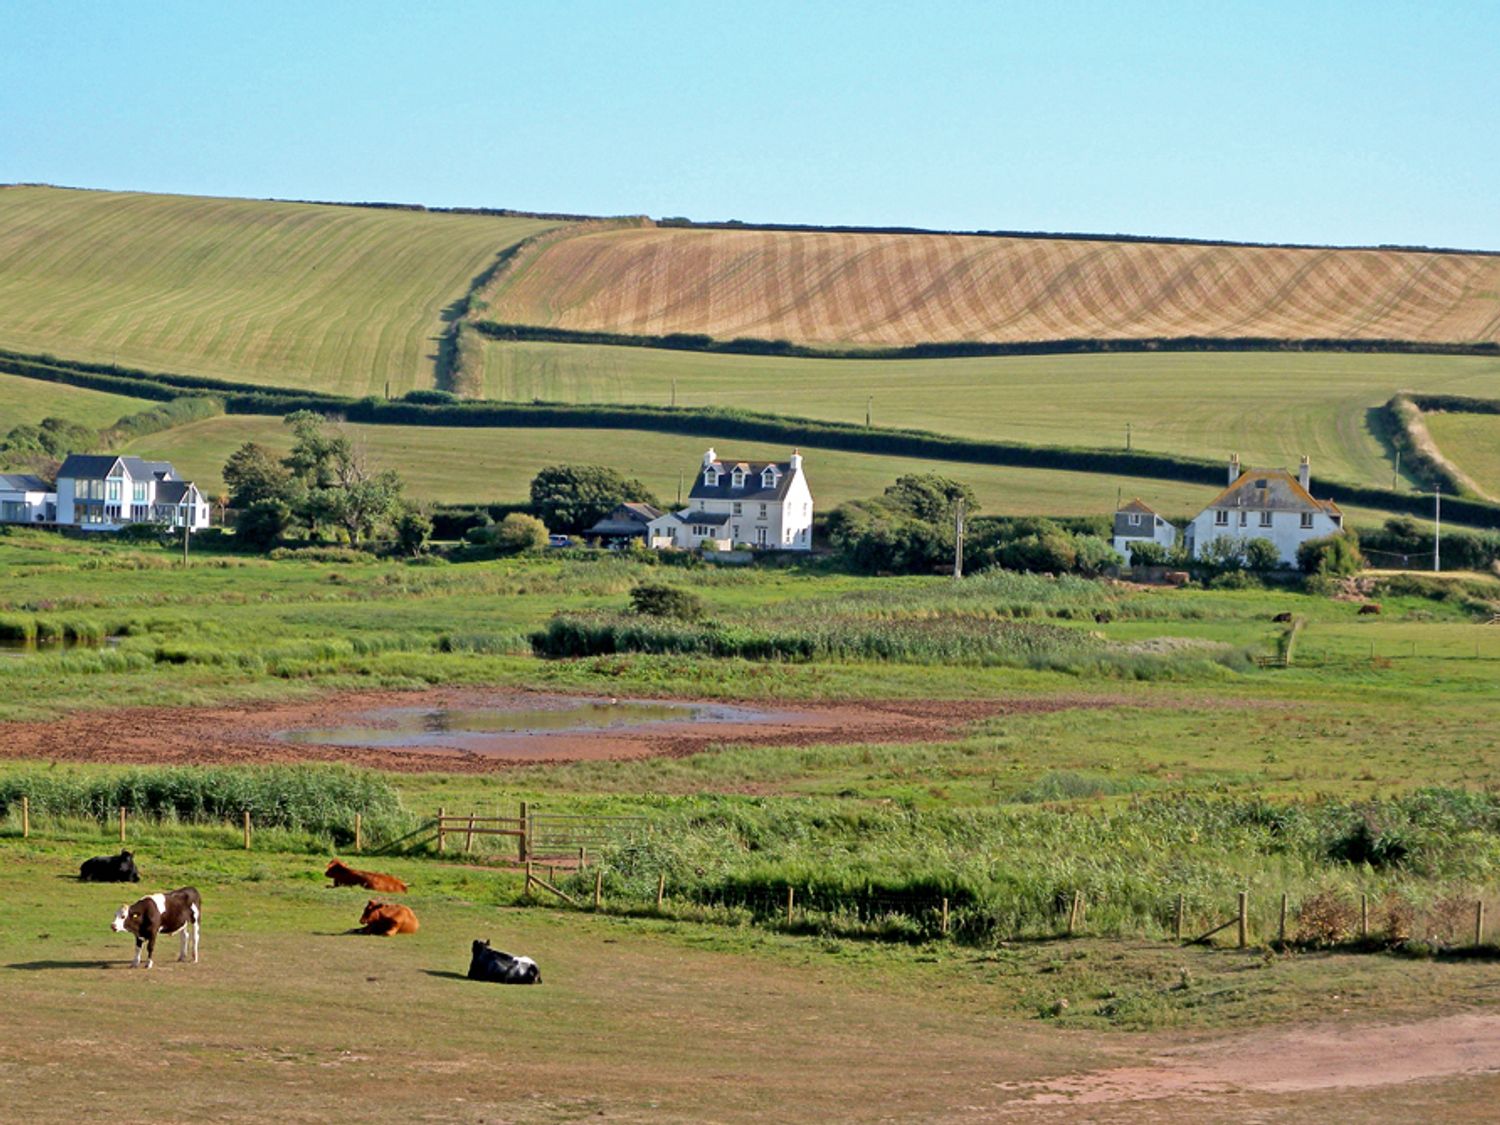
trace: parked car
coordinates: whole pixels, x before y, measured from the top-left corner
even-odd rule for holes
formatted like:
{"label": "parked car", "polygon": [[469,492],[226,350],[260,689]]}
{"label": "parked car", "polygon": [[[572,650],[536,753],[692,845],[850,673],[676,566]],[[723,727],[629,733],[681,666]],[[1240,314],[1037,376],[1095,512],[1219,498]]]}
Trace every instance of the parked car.
{"label": "parked car", "polygon": [[561,534],[549,534],[548,539],[548,548],[564,548],[572,546],[572,541],[570,536]]}

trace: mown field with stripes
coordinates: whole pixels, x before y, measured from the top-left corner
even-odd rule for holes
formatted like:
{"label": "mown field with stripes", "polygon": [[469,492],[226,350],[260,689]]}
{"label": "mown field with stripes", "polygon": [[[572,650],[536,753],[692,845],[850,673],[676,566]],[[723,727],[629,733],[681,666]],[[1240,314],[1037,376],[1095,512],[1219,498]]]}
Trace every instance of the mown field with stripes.
{"label": "mown field with stripes", "polygon": [[628,334],[696,333],[718,338],[757,337],[826,345],[907,345],[936,342],[1227,337],[1378,339],[1439,342],[1500,341],[1500,256],[1389,250],[1305,249],[1045,238],[665,228],[591,230],[557,239],[510,271],[486,295],[489,318],[499,322]]}
{"label": "mown field with stripes", "polygon": [[431,386],[445,310],[465,295],[472,281],[513,243],[555,224],[539,220],[244,200],[15,186],[0,189],[0,346],[79,359],[361,395]]}
{"label": "mown field with stripes", "polygon": [[1500,415],[1450,412],[1426,412],[1423,417],[1429,432],[1443,455],[1452,461],[1471,478],[1488,497],[1500,499]]}

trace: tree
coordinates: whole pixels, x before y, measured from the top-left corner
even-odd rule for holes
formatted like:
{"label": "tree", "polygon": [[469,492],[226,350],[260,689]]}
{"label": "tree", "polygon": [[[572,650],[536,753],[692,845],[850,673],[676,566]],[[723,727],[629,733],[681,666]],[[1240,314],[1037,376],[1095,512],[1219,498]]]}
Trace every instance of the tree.
{"label": "tree", "polygon": [[492,541],[497,551],[504,554],[514,554],[544,550],[549,542],[547,527],[539,520],[523,513],[510,513],[494,529]]}
{"label": "tree", "polygon": [[249,546],[262,552],[276,545],[291,522],[294,515],[284,501],[272,498],[257,501],[248,507],[240,510],[236,522],[236,537]]}
{"label": "tree", "polygon": [[1297,552],[1297,563],[1304,573],[1310,576],[1340,577],[1356,573],[1364,566],[1364,560],[1359,550],[1358,538],[1351,530],[1339,534],[1308,540],[1299,545]]}
{"label": "tree", "polygon": [[1072,539],[1075,551],[1077,572],[1093,578],[1109,568],[1123,565],[1124,559],[1113,547],[1111,543],[1099,537],[1090,535],[1074,535]]}
{"label": "tree", "polygon": [[1215,571],[1237,570],[1243,567],[1245,552],[1245,540],[1232,536],[1219,536],[1208,541],[1198,549],[1197,560],[1204,569]]}
{"label": "tree", "polygon": [[310,490],[334,486],[338,476],[337,464],[352,457],[351,441],[346,434],[330,428],[330,419],[310,410],[293,412],[282,420],[293,429],[294,441],[292,449],[282,463],[292,476]]}
{"label": "tree", "polygon": [[255,442],[248,442],[241,445],[226,461],[222,473],[229,495],[229,505],[239,510],[244,510],[262,501],[275,499],[286,501],[292,481],[292,473],[278,461],[271,450]]}
{"label": "tree", "polygon": [[421,555],[426,549],[433,530],[432,520],[420,508],[410,503],[404,503],[396,518],[394,528],[398,544],[403,552],[412,556]]}
{"label": "tree", "polygon": [[954,522],[958,501],[963,500],[966,514],[971,517],[979,511],[979,504],[973,491],[968,485],[934,474],[913,474],[900,477],[884,491],[884,497],[889,504],[924,522],[938,524]]}
{"label": "tree", "polygon": [[1273,541],[1262,537],[1249,540],[1245,545],[1244,555],[1246,568],[1258,573],[1270,572],[1280,566],[1280,555]]}
{"label": "tree", "polygon": [[622,502],[641,502],[658,506],[656,498],[640,481],[626,478],[613,469],[592,465],[555,465],[543,469],[532,479],[530,491],[532,508],[547,527],[566,533],[579,533],[607,515]]}
{"label": "tree", "polygon": [[882,497],[844,503],[829,514],[828,529],[830,542],[839,549],[850,566],[867,572],[926,573],[950,559],[953,546],[953,527],[924,522],[889,504]]}

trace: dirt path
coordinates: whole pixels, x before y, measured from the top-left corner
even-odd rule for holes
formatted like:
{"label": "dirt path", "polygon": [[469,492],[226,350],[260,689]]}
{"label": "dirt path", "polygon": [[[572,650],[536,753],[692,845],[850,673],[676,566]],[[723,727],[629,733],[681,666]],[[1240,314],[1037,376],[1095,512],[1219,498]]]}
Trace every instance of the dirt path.
{"label": "dirt path", "polygon": [[49,722],[0,724],[0,755],[33,759],[141,764],[232,764],[331,761],[399,771],[487,772],[551,762],[689,755],[723,744],[808,745],[820,743],[919,742],[954,737],[972,722],[1000,714],[1043,713],[1073,708],[1116,706],[1123,701],[1111,698],[971,701],[875,701],[852,704],[799,703],[789,708],[754,700],[735,704],[756,712],[755,721],[702,724],[666,722],[634,729],[569,731],[494,737],[482,752],[433,742],[416,749],[290,744],[281,737],[288,730],[363,725],[378,729],[381,723],[369,713],[391,708],[466,708],[535,709],[564,706],[580,697],[507,690],[435,689],[430,691],[341,693],[311,701],[202,708],[140,708],[78,713]]}
{"label": "dirt path", "polygon": [[1150,1103],[1211,1101],[1222,1111],[1234,1105],[1236,1097],[1278,1094],[1295,1103],[1308,1096],[1344,1091],[1369,1091],[1387,1087],[1500,1074],[1500,1014],[1466,1013],[1406,1024],[1347,1027],[1330,1025],[1251,1033],[1167,1050],[1145,1065],[1108,1069],[1012,1088],[1024,1095],[1008,1109],[1021,1115],[1051,1107],[1066,1107],[1073,1114],[1085,1107],[1130,1107],[1135,1120],[1153,1117]]}

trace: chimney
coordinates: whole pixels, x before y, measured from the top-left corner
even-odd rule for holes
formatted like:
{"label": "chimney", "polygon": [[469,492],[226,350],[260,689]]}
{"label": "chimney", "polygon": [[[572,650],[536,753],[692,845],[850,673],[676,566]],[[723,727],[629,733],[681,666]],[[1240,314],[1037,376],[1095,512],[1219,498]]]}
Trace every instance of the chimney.
{"label": "chimney", "polygon": [[1304,490],[1309,490],[1310,486],[1310,459],[1305,453],[1301,458],[1299,469],[1299,483]]}
{"label": "chimney", "polygon": [[1239,455],[1236,453],[1230,455],[1228,466],[1228,482],[1231,486],[1238,480],[1241,474]]}
{"label": "chimney", "polygon": [[794,449],[789,460],[789,468],[790,472],[795,473],[801,470],[803,461],[799,449]]}
{"label": "chimney", "polygon": [[710,446],[705,453],[703,459],[702,464],[705,469],[711,466],[718,459],[715,449]]}

